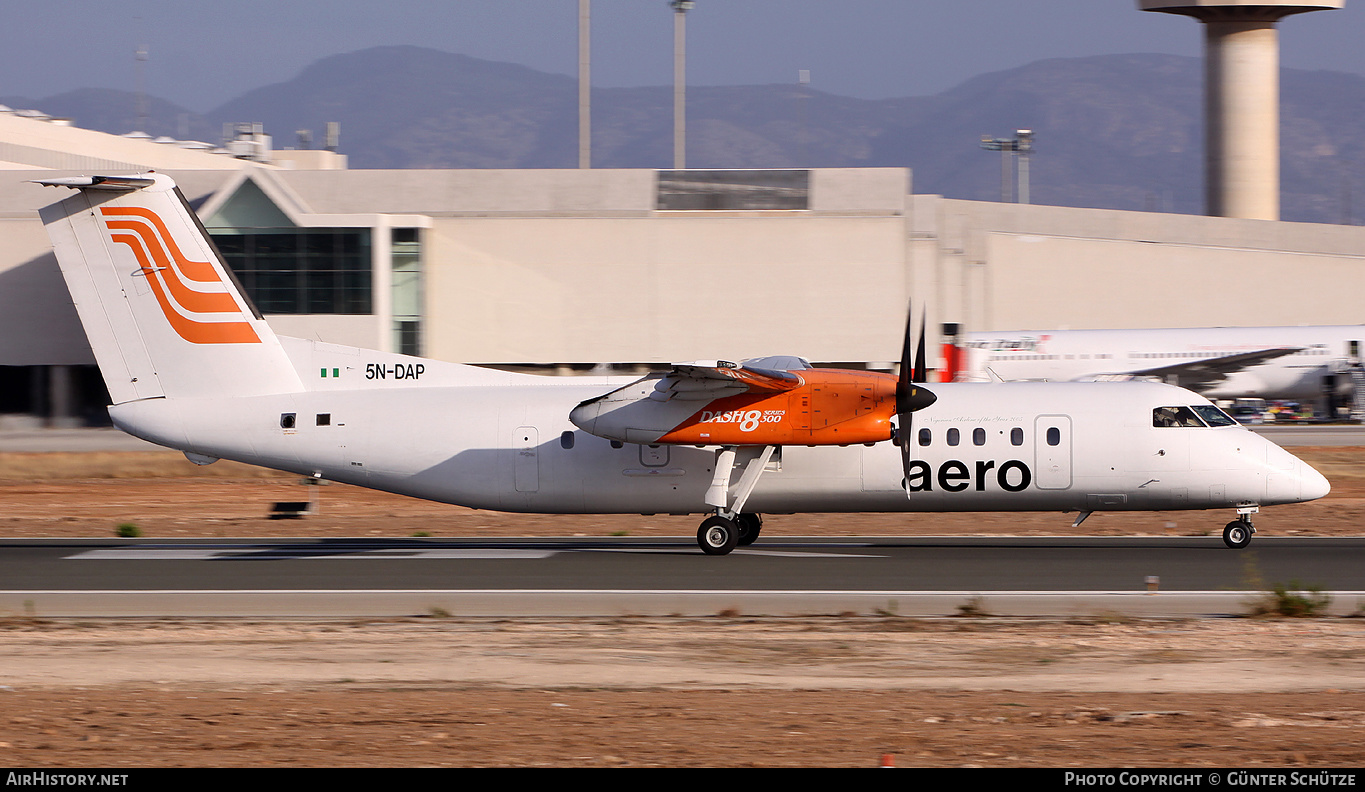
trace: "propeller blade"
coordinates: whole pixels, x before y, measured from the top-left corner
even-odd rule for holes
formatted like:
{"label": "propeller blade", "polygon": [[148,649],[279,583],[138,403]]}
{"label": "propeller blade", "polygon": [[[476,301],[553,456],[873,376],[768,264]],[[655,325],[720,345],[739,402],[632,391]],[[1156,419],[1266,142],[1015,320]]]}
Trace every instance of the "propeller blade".
{"label": "propeller blade", "polygon": [[926,363],[926,316],[922,314],[914,369],[912,381],[919,383],[926,382],[927,378]]}
{"label": "propeller blade", "polygon": [[910,445],[911,437],[910,414],[906,413],[902,419],[900,425],[899,444],[901,456],[903,473],[902,486],[909,498],[908,481],[911,463]]}
{"label": "propeller blade", "polygon": [[900,381],[905,382],[912,381],[913,371],[915,361],[913,331],[913,310],[911,309],[907,314],[903,340],[900,373]]}
{"label": "propeller blade", "polygon": [[912,414],[933,404],[938,397],[922,385],[927,376],[925,362],[926,358],[925,343],[925,320],[923,315],[917,347],[913,338],[913,309],[907,317],[905,337],[903,341],[901,365],[896,388],[896,406],[898,425],[898,443],[900,447],[903,471],[907,482],[909,477],[911,458],[910,451],[913,440]]}
{"label": "propeller blade", "polygon": [[920,384],[926,379],[925,360],[926,356],[924,323],[922,318],[920,335],[918,342],[918,360],[914,351],[916,347],[913,337],[913,315],[907,317],[906,332],[903,344],[901,364],[896,391],[896,412],[903,428],[903,435],[908,436],[909,414],[932,405],[937,399],[936,395]]}

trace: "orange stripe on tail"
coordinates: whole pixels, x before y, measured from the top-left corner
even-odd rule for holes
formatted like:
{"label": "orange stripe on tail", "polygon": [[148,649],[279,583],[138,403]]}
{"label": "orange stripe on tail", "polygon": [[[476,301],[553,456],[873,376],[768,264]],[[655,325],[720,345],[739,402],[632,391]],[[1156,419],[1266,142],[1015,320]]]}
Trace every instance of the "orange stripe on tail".
{"label": "orange stripe on tail", "polygon": [[[137,238],[118,235],[112,237],[117,241],[124,241],[132,248],[143,268],[144,273],[158,272],[165,281],[171,296],[178,305],[188,311],[196,313],[241,313],[240,308],[231,294],[224,292],[201,292],[193,290],[184,284],[168,258],[166,250],[160,241],[146,224],[138,221],[111,221],[106,224],[112,230],[128,230],[139,234]],[[145,257],[149,254],[152,260],[150,264]],[[142,244],[138,244],[139,237]]]}
{"label": "orange stripe on tail", "polygon": [[[133,220],[107,220],[111,240],[128,246],[141,266],[140,272],[147,280],[163,313],[173,329],[184,341],[199,344],[238,343],[260,343],[260,338],[247,321],[204,322],[186,318],[176,307],[192,313],[245,317],[231,292],[197,292],[181,281],[178,273],[196,282],[224,284],[211,263],[190,261],[181,253],[160,219],[152,211],[136,207],[105,207],[100,210],[106,217],[119,216],[140,218]],[[156,227],[161,236],[151,232],[147,222]],[[172,258],[177,266],[170,266]]]}
{"label": "orange stripe on tail", "polygon": [[169,249],[170,254],[186,278],[193,281],[208,283],[222,282],[210,262],[190,261],[180,250],[177,244],[159,216],[151,210],[143,207],[105,207],[100,210],[106,218],[117,217],[139,217],[154,226]]}

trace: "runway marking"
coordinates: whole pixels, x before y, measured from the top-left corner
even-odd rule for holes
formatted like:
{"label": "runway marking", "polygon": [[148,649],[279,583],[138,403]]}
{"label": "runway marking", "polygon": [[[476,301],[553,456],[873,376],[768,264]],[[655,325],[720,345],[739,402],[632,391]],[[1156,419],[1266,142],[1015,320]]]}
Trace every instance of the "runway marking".
{"label": "runway marking", "polygon": [[[348,550],[340,548],[276,548],[272,547],[242,548],[203,547],[199,548],[151,548],[147,547],[107,548],[86,551],[63,557],[67,560],[293,560],[328,559],[386,560],[401,559],[450,559],[473,560],[542,559],[565,553],[586,552],[674,554],[693,554],[698,552],[695,547],[680,546],[667,548],[575,548],[555,549],[533,548],[379,548]],[[747,548],[734,551],[734,555],[792,558],[888,558],[882,554],[851,553],[787,550],[756,550]]]}
{"label": "runway marking", "polygon": [[439,558],[468,559],[535,559],[546,558],[559,554],[559,550],[503,548],[443,548],[426,550],[389,549],[339,555],[317,556],[313,557],[370,559],[377,558],[422,558],[426,559]]}
{"label": "runway marking", "polygon": [[[878,554],[836,553],[809,551],[758,550],[743,548],[732,551],[732,555],[758,556],[804,558],[888,558],[891,556]],[[695,552],[696,548],[677,547],[679,548],[583,548],[578,551],[589,552],[623,553],[688,554]]]}
{"label": "runway marking", "polygon": [[552,556],[563,551],[539,549],[494,548],[434,548],[429,550],[394,548],[370,549],[357,551],[312,549],[278,549],[258,548],[230,550],[216,548],[176,549],[141,548],[109,548],[88,551],[64,557],[68,560],[229,560],[233,559],[262,560],[358,559],[363,560],[450,558],[461,559],[538,559]]}

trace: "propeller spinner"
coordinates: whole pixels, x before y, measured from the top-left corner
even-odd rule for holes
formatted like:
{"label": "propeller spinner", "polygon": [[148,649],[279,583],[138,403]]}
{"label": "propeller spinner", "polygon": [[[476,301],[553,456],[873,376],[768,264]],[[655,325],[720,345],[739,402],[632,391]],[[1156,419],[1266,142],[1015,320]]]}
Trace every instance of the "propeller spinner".
{"label": "propeller spinner", "polygon": [[907,317],[899,377],[896,388],[896,410],[899,428],[898,437],[904,476],[908,480],[910,468],[910,451],[912,439],[912,414],[935,403],[937,396],[921,384],[926,380],[925,320],[922,315],[917,347],[913,338],[913,309]]}

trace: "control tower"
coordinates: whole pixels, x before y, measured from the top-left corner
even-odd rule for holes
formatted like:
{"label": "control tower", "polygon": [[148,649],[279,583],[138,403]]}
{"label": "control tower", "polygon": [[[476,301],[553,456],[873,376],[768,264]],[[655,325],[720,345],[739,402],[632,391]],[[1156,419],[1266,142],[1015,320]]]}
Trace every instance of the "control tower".
{"label": "control tower", "polygon": [[1191,16],[1205,24],[1205,173],[1206,215],[1271,220],[1279,220],[1279,142],[1278,21],[1286,16],[1312,11],[1343,8],[1345,0],[1258,0],[1137,0],[1141,10]]}

